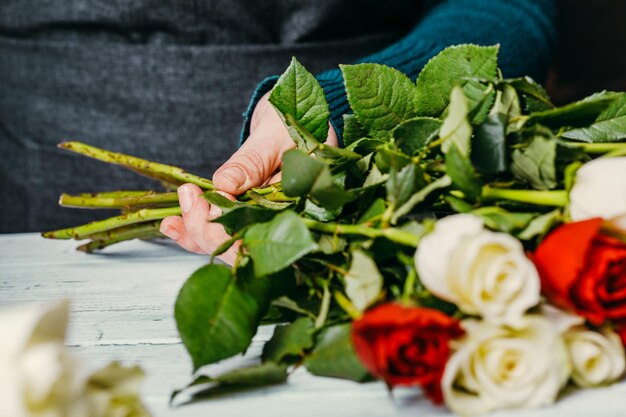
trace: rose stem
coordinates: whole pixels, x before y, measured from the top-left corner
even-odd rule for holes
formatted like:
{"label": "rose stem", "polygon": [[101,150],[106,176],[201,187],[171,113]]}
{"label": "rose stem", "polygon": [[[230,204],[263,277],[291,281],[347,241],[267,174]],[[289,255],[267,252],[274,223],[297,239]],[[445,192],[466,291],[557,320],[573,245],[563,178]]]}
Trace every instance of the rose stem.
{"label": "rose stem", "polygon": [[417,247],[420,237],[410,233],[395,228],[379,229],[373,228],[363,225],[351,225],[332,223],[322,223],[311,219],[303,218],[303,220],[309,229],[330,234],[336,234],[357,235],[372,238],[384,237],[393,242],[412,247]]}
{"label": "rose stem", "polygon": [[138,191],[140,190],[131,190],[133,191],[125,190],[119,190],[117,191],[100,192],[84,193],[78,194],[78,196],[83,197],[96,197],[100,198],[101,197],[105,198],[122,197],[136,197],[148,195],[156,193],[154,191],[144,190]]}
{"label": "rose stem", "polygon": [[146,239],[151,238],[164,237],[164,235],[159,232],[160,221],[149,222],[126,226],[114,229],[104,232],[91,235],[92,242],[79,246],[77,250],[83,251],[89,253],[95,250],[101,249],[116,243],[133,239],[138,238]]}
{"label": "rose stem", "polygon": [[538,205],[562,207],[566,205],[568,200],[567,192],[563,190],[544,191],[534,190],[523,190],[513,189],[495,188],[488,186],[484,186],[482,190],[482,198],[488,200],[496,200],[500,199]]}
{"label": "rose stem", "polygon": [[626,142],[598,143],[571,142],[568,141],[567,143],[569,147],[572,147],[583,150],[585,152],[591,154],[603,154],[609,152],[613,153],[614,152],[623,154],[624,151],[626,151]]}
{"label": "rose stem", "polygon": [[71,228],[63,229],[42,233],[42,237],[54,239],[70,239],[72,238],[77,240],[87,238],[96,233],[104,232],[109,230],[128,225],[149,221],[162,219],[168,216],[177,215],[181,215],[181,208],[177,206],[175,207],[148,209],[143,209],[133,212]]}
{"label": "rose stem", "polygon": [[123,166],[141,174],[152,178],[180,185],[184,183],[193,183],[206,190],[214,190],[215,188],[212,181],[189,173],[178,167],[150,161],[136,157],[120,153],[113,152],[98,148],[79,142],[65,142],[58,145],[58,147],[64,149],[95,159],[108,163]]}
{"label": "rose stem", "polygon": [[149,193],[144,195],[134,196],[120,196],[118,197],[90,196],[79,195],[75,196],[63,193],[60,197],[59,202],[60,206],[78,208],[127,208],[137,206],[142,206],[156,204],[173,203],[178,205],[178,196],[176,192],[169,192],[167,193]]}

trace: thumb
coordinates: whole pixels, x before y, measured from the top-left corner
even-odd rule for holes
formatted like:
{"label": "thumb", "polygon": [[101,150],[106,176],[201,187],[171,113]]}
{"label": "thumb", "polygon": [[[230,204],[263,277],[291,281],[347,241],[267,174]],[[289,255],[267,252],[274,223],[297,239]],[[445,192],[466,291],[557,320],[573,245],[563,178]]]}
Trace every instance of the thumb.
{"label": "thumb", "polygon": [[253,187],[261,185],[269,179],[281,165],[282,154],[287,150],[294,147],[294,144],[283,126],[279,126],[285,131],[269,132],[274,134],[266,134],[262,131],[257,130],[244,143],[214,174],[213,181],[217,189],[235,195],[239,195]]}

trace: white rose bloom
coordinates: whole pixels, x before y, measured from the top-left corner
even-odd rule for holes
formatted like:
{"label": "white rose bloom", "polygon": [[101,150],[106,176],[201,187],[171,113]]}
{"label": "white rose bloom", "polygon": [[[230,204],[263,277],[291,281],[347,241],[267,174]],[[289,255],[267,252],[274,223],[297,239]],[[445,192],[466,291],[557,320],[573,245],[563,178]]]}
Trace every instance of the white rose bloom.
{"label": "white rose bloom", "polygon": [[593,387],[612,383],[622,376],[625,370],[625,355],[624,348],[618,335],[607,327],[600,332],[590,330],[583,326],[576,326],[567,331],[564,336],[566,346],[568,350],[572,367],[572,378],[575,384],[581,387]]}
{"label": "white rose bloom", "polygon": [[[0,311],[0,387],[2,398],[0,402],[0,417],[64,417],[147,416],[137,397],[137,368],[117,370],[108,386],[103,384],[102,370],[90,376],[77,360],[71,356],[64,344],[68,317],[68,302],[64,301],[49,306],[22,308]],[[104,399],[110,398],[118,404],[114,406]],[[128,406],[121,409],[119,404]],[[110,413],[119,410],[116,414]]]}
{"label": "white rose bloom", "polygon": [[613,158],[599,158],[586,163],[577,171],[574,185],[570,192],[570,216],[573,221],[578,221],[596,217],[609,219],[626,213],[626,157],[615,157]]}
{"label": "white rose bloom", "polygon": [[493,410],[541,406],[554,402],[559,392],[568,380],[570,373],[570,367],[563,340],[550,321],[538,315],[525,316],[523,326],[515,329],[483,321],[465,320],[463,326],[468,334],[454,346],[455,351],[448,361],[442,380],[442,387],[445,403],[451,410],[459,414],[468,416],[482,414]]}
{"label": "white rose bloom", "polygon": [[518,240],[507,234],[494,232],[484,229],[482,219],[468,214],[458,214],[443,218],[437,222],[433,231],[422,239],[415,254],[415,260],[417,271],[424,286],[438,297],[455,304],[465,313],[482,316],[485,320],[500,324],[519,325],[525,312],[539,302],[540,292],[540,282],[538,273],[533,263],[526,257],[523,246]]}

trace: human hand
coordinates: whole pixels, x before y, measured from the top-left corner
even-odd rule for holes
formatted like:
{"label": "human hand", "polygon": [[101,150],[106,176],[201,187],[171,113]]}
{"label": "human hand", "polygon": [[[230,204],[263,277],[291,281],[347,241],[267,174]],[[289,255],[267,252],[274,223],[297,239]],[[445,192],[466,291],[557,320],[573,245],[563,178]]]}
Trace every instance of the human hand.
{"label": "human hand", "polygon": [[[233,199],[251,188],[280,181],[280,167],[283,153],[295,146],[279,116],[268,100],[269,92],[259,100],[251,118],[250,135],[244,143],[214,174],[213,181],[217,189],[228,198]],[[221,210],[201,197],[202,189],[192,184],[186,184],[177,189],[182,212],[182,216],[169,216],[162,221],[160,229],[162,233],[174,240],[183,248],[192,252],[204,254],[212,254],[216,248],[230,237],[221,225],[210,222],[221,214]],[[232,265],[235,261],[239,244],[235,244],[226,252],[218,257],[223,261]],[[326,144],[337,146],[338,140],[334,129],[330,126]]]}

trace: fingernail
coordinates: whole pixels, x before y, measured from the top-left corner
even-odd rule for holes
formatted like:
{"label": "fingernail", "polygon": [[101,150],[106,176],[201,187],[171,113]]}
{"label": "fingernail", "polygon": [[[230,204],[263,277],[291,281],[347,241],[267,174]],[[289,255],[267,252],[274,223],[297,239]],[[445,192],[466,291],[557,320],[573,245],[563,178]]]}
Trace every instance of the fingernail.
{"label": "fingernail", "polygon": [[177,230],[170,226],[165,226],[160,228],[160,232],[162,233],[171,239],[175,241],[179,240],[180,235]]}
{"label": "fingernail", "polygon": [[195,196],[193,192],[188,187],[182,186],[178,188],[179,204],[184,214],[191,210],[195,202]]}
{"label": "fingernail", "polygon": [[220,174],[233,184],[236,189],[238,189],[243,186],[246,180],[246,176],[245,172],[241,169],[237,167],[229,167],[222,170]]}
{"label": "fingernail", "polygon": [[220,208],[217,206],[213,204],[210,205],[209,213],[209,217],[212,219],[214,219],[220,216],[221,212]]}

